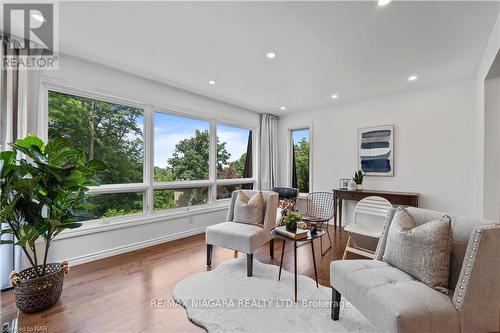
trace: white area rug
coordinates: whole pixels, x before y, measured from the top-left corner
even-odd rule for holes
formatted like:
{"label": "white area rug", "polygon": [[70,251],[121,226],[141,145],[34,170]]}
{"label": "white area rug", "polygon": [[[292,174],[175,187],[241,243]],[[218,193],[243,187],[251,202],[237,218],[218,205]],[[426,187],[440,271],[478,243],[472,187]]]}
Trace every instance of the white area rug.
{"label": "white area rug", "polygon": [[189,319],[209,332],[376,332],[375,328],[351,305],[347,302],[341,302],[340,320],[333,322],[330,312],[331,289],[321,286],[317,289],[314,279],[298,275],[298,303],[293,302],[294,293],[293,274],[286,271],[282,271],[281,281],[277,281],[279,266],[264,264],[254,260],[254,277],[246,277],[246,258],[228,260],[212,271],[195,274],[179,282],[174,288],[173,295],[175,301],[185,307]]}

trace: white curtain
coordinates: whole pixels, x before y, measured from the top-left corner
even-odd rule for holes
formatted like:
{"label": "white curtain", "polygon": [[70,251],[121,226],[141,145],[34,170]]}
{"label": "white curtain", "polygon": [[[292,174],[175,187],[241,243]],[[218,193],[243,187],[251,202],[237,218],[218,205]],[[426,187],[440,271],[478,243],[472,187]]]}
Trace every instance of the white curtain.
{"label": "white curtain", "polygon": [[278,181],[278,117],[270,114],[261,114],[260,135],[260,171],[259,188],[262,190],[270,190],[277,185]]}
{"label": "white curtain", "polygon": [[[40,90],[40,71],[32,69],[28,70],[23,68],[4,68],[4,59],[8,54],[16,56],[17,51],[10,50],[11,41],[8,36],[1,35],[0,100],[0,151],[11,150],[9,144],[17,139],[25,136],[29,133],[38,134],[43,126],[38,106]],[[8,278],[10,271],[14,270],[18,271],[23,268],[23,257],[21,249],[18,247],[3,245],[0,248],[0,289],[8,287]]]}

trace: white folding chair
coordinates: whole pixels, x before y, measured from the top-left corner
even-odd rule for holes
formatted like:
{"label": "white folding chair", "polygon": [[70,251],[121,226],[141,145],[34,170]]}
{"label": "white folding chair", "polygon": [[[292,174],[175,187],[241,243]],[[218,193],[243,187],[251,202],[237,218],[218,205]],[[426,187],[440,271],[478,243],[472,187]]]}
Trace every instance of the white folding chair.
{"label": "white folding chair", "polygon": [[348,252],[356,253],[356,254],[370,258],[374,258],[374,251],[358,246],[354,238],[355,235],[360,235],[379,239],[382,233],[386,216],[393,207],[391,203],[384,198],[376,196],[370,196],[359,201],[355,208],[354,215],[354,221],[343,229],[349,233],[348,241],[343,256],[344,260]]}

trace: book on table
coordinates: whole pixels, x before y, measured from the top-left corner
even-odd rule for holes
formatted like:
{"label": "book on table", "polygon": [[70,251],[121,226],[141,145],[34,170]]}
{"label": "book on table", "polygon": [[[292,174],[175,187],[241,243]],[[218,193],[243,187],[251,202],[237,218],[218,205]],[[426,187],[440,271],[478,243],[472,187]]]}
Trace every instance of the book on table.
{"label": "book on table", "polygon": [[296,232],[291,232],[286,230],[286,226],[282,226],[275,228],[275,232],[283,236],[296,240],[304,239],[308,237],[308,230],[302,229],[297,228]]}

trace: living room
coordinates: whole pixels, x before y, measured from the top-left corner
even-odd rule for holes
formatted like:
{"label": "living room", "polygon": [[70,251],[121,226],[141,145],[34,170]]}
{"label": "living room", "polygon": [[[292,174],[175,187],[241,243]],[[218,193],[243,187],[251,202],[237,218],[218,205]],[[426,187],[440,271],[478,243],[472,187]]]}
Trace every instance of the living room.
{"label": "living room", "polygon": [[66,1],[34,3],[2,2],[1,142],[1,322],[2,332],[227,332],[337,332],[499,332],[500,324],[500,2],[496,1],[378,1],[202,2]]}

